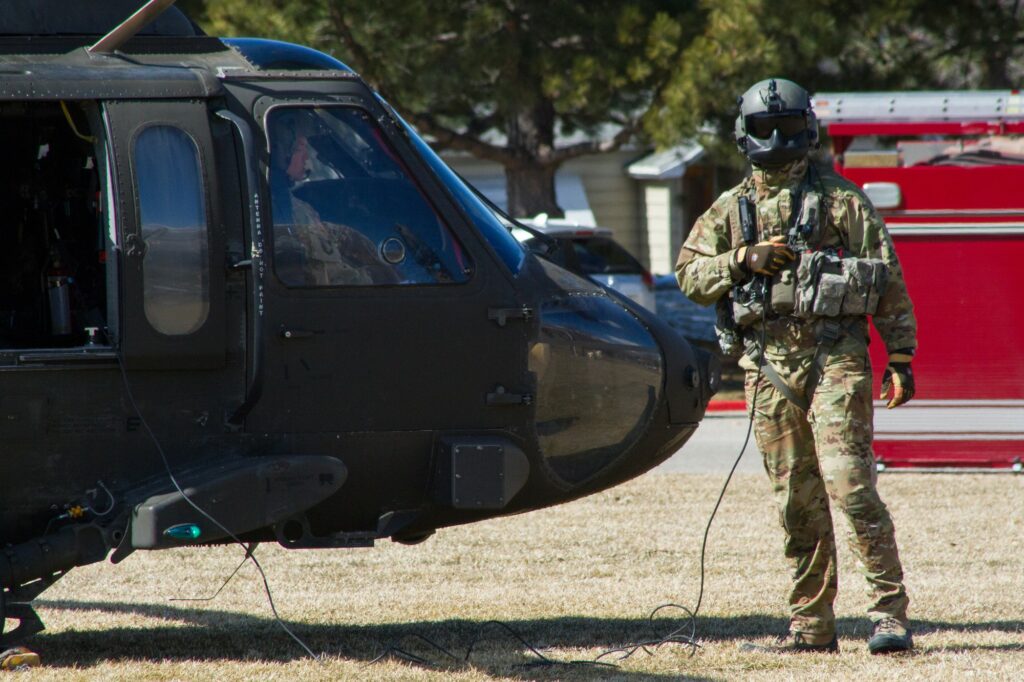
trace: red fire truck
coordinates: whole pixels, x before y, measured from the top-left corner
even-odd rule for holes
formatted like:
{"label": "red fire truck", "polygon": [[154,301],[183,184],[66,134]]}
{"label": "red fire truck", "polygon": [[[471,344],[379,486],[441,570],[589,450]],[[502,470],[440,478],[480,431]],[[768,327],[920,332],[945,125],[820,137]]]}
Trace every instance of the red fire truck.
{"label": "red fire truck", "polygon": [[[881,213],[896,244],[919,324],[919,347],[913,364],[918,391],[911,404],[888,411],[880,401],[875,406],[875,454],[880,467],[964,467],[1021,471],[1024,460],[1024,306],[1017,296],[1024,293],[1024,96],[1016,91],[818,93],[813,106],[831,141],[836,170],[863,188]],[[876,373],[876,396],[886,359],[884,347],[874,331],[871,353]]]}

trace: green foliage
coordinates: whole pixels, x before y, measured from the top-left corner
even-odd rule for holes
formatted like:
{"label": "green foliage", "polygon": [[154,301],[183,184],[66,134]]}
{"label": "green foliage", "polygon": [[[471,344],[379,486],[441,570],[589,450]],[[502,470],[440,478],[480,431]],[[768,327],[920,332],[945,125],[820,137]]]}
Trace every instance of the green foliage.
{"label": "green foliage", "polygon": [[[807,0],[435,0],[429,3],[390,0],[181,0],[182,7],[198,18],[210,34],[264,36],[306,44],[336,56],[352,66],[439,145],[462,149],[522,172],[549,171],[573,156],[611,150],[638,136],[665,147],[697,133],[730,138],[736,96],[757,80],[777,74],[790,78],[812,90],[917,89],[943,87],[1012,87],[1024,64],[1022,11],[1020,0]],[[555,140],[580,130],[593,141],[559,148]]]}
{"label": "green foliage", "polygon": [[[406,110],[430,113],[439,123],[457,128],[506,127],[509,121],[533,109],[550,107],[564,131],[591,130],[610,119],[627,119],[649,104],[653,90],[669,74],[683,38],[680,20],[692,12],[689,1],[645,1],[624,4],[614,0],[569,3],[538,0],[412,3],[401,0],[383,0],[373,3],[343,1],[298,3],[264,0],[256,3],[219,3],[210,9],[214,29],[269,33],[309,44],[334,54],[361,72],[374,85]],[[256,5],[244,22],[230,8],[235,4]]]}
{"label": "green foliage", "polygon": [[644,120],[646,131],[663,146],[673,143],[681,137],[691,135],[705,122],[717,122],[722,130],[732,129],[725,119],[735,115],[735,100],[751,83],[780,71],[783,64],[777,46],[763,36],[760,18],[763,8],[762,0],[703,0],[704,30],[683,49],[677,61],[677,65],[663,91],[660,106],[651,110]]}
{"label": "green foliage", "polygon": [[[553,2],[549,0],[449,0],[414,4],[403,0],[315,0],[307,3],[284,0],[221,0],[206,3],[201,13],[208,32],[224,35],[260,35],[307,44],[337,56],[358,71],[412,122],[442,145],[467,150],[523,173],[549,171],[573,156],[617,148],[640,131],[641,118],[659,98],[665,83],[678,67],[679,53],[699,34],[704,12],[694,0],[593,0],[589,2]],[[556,138],[582,131],[593,141],[559,147]],[[543,203],[515,208],[526,211],[558,209]]]}

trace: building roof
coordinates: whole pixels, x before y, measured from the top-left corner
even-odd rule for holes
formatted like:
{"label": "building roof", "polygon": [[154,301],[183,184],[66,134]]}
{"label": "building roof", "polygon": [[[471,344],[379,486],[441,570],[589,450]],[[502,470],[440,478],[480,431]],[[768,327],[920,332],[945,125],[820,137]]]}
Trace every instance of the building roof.
{"label": "building roof", "polygon": [[626,168],[630,177],[642,180],[664,180],[682,177],[687,167],[702,158],[705,152],[704,147],[695,141],[691,141],[670,148],[666,150],[653,152],[632,163]]}

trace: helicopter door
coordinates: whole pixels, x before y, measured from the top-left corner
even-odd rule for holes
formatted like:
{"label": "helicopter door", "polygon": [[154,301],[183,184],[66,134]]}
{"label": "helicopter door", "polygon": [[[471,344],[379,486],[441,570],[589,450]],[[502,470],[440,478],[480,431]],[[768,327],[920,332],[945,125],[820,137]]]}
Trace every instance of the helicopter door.
{"label": "helicopter door", "polygon": [[106,102],[105,108],[111,128],[117,178],[119,227],[122,258],[122,290],[121,343],[127,365],[134,369],[216,368],[225,365],[224,277],[224,224],[220,213],[218,184],[206,103],[201,101]]}
{"label": "helicopter door", "polygon": [[402,138],[379,117],[357,104],[308,105],[262,99],[254,107],[266,130],[270,153],[267,173],[272,223],[269,236],[270,272],[267,283],[267,357],[265,394],[249,420],[262,431],[347,432],[506,428],[528,412],[508,408],[515,396],[527,391],[525,324],[521,321],[498,325],[491,312],[515,306],[516,294],[511,276],[500,268],[481,243]]}

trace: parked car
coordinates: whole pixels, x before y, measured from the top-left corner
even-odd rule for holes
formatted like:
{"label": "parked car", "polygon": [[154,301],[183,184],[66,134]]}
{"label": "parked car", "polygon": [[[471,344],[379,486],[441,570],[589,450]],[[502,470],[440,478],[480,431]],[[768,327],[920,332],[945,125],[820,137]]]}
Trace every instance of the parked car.
{"label": "parked car", "polygon": [[542,237],[518,227],[513,227],[513,233],[519,241],[532,251],[569,270],[583,275],[600,284],[616,290],[651,311],[656,313],[656,302],[653,277],[635,257],[613,239],[611,228],[582,226],[574,222],[560,219],[550,219],[543,215],[530,219],[522,219],[518,221],[537,231]]}
{"label": "parked car", "polygon": [[655,287],[658,315],[683,336],[692,342],[698,341],[717,346],[717,338],[714,328],[716,316],[715,306],[701,306],[687,298],[681,291],[674,274],[655,275]]}

